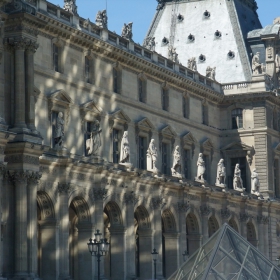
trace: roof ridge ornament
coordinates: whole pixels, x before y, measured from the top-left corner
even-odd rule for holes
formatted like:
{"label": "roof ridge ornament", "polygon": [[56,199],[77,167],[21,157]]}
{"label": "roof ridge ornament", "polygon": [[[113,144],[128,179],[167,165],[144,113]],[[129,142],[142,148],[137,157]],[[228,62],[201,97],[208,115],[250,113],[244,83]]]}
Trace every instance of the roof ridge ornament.
{"label": "roof ridge ornament", "polygon": [[64,0],[64,5],[63,9],[68,12],[72,13],[74,15],[78,15],[77,9],[76,0]]}

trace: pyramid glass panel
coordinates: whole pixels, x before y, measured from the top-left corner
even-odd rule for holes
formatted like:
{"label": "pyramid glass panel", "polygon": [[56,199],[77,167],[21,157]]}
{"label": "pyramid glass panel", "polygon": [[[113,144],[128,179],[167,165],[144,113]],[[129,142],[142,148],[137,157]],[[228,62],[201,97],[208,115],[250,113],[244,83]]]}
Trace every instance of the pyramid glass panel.
{"label": "pyramid glass panel", "polygon": [[222,228],[217,232],[197,251],[191,256],[189,260],[180,267],[179,270],[172,275],[168,280],[220,280],[280,280],[280,269],[273,264],[252,245],[229,226],[225,223]]}

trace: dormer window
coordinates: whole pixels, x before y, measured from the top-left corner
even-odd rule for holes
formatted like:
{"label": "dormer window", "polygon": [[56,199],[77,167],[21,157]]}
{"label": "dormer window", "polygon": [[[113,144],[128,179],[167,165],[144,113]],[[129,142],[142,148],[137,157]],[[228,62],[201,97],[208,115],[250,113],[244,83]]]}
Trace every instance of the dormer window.
{"label": "dormer window", "polygon": [[191,34],[188,36],[188,41],[190,42],[194,42],[195,38],[195,36]]}
{"label": "dormer window", "polygon": [[210,18],[211,15],[209,11],[206,10],[203,14],[204,18]]}

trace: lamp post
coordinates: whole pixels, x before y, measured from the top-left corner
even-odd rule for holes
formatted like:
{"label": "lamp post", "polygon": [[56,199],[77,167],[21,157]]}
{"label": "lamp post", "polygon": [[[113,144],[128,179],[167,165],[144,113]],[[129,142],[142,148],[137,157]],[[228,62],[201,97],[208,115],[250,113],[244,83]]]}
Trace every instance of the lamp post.
{"label": "lamp post", "polygon": [[158,256],[158,253],[155,248],[154,248],[152,252],[151,252],[153,260],[154,266],[154,280],[156,280],[156,264]]}
{"label": "lamp post", "polygon": [[187,260],[189,256],[188,250],[185,250],[183,254],[182,253],[184,262],[187,261]]}
{"label": "lamp post", "polygon": [[91,237],[89,240],[89,243],[87,243],[90,254],[91,254],[92,257],[93,255],[97,257],[98,269],[98,280],[100,280],[100,265],[101,257],[105,255],[108,252],[110,243],[108,243],[106,237],[105,239],[101,239],[102,234],[101,234],[99,230],[96,230],[95,237],[94,241]]}

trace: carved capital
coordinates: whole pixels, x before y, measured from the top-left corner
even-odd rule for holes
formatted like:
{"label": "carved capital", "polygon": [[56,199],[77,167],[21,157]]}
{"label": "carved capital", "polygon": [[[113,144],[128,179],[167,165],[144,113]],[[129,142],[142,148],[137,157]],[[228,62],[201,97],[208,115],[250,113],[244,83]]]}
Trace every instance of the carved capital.
{"label": "carved capital", "polygon": [[134,205],[139,199],[136,195],[136,194],[132,192],[130,193],[125,193],[124,196],[124,200],[125,204],[132,204]]}
{"label": "carved capital", "polygon": [[164,202],[162,197],[158,197],[156,198],[152,198],[151,203],[151,208],[155,210],[161,208],[161,206],[162,206]]}
{"label": "carved capital", "polygon": [[177,205],[178,211],[181,212],[187,212],[190,207],[188,203],[186,202],[178,202]]}
{"label": "carved capital", "polygon": [[211,210],[209,206],[207,205],[203,205],[201,206],[200,207],[200,212],[202,216],[208,216],[210,214]]}
{"label": "carved capital", "polygon": [[246,213],[240,213],[239,216],[239,221],[242,222],[247,222],[249,218],[248,214]]}
{"label": "carved capital", "polygon": [[89,195],[93,201],[98,201],[103,200],[106,196],[108,192],[108,190],[104,188],[94,188],[90,191]]}
{"label": "carved capital", "polygon": [[58,185],[57,190],[59,194],[69,194],[73,189],[73,188],[70,183],[58,183]]}
{"label": "carved capital", "polygon": [[15,185],[19,183],[26,183],[29,176],[29,171],[23,170],[18,171],[12,170],[8,171],[8,174],[7,174],[9,178]]}
{"label": "carved capital", "polygon": [[42,173],[41,172],[37,172],[29,171],[28,173],[28,177],[27,179],[29,184],[38,184],[41,177],[42,177]]}
{"label": "carved capital", "polygon": [[228,219],[230,217],[231,213],[231,211],[227,208],[225,209],[221,209],[220,212],[222,218],[224,219]]}
{"label": "carved capital", "polygon": [[269,221],[269,217],[267,216],[257,216],[257,221],[260,225],[261,224],[267,225]]}
{"label": "carved capital", "polygon": [[26,50],[28,53],[32,53],[34,54],[37,50],[39,46],[39,44],[37,42],[31,41],[30,42],[27,46]]}

